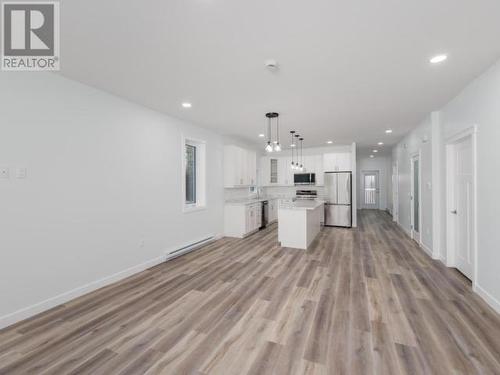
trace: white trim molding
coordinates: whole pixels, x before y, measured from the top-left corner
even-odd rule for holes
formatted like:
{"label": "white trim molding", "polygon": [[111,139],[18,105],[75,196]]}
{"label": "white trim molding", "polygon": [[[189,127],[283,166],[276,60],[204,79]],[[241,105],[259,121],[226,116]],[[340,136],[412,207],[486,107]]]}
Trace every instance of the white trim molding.
{"label": "white trim molding", "polygon": [[500,301],[495,298],[478,284],[476,283],[473,287],[473,291],[477,294],[491,307],[499,314],[500,314]]}
{"label": "white trim molding", "polygon": [[422,249],[433,259],[438,259],[434,254],[432,250],[433,249],[431,249],[423,243],[421,243],[419,244]]}
{"label": "white trim molding", "polygon": [[7,315],[0,317],[0,329],[1,329],[60,305],[101,288],[121,280],[155,266],[165,261],[166,257],[163,255],[158,257],[111,275],[89,283],[50,298]]}

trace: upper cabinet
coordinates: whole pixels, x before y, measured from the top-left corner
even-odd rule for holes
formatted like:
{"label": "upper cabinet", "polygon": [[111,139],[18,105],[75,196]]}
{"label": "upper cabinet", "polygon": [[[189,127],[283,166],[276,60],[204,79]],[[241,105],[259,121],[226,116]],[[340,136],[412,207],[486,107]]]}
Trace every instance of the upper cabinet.
{"label": "upper cabinet", "polygon": [[255,151],[249,150],[233,145],[226,145],[224,148],[224,186],[227,188],[238,187],[253,186],[257,183],[256,179],[257,169],[256,160],[257,156]]}
{"label": "upper cabinet", "polygon": [[323,168],[324,172],[347,171],[352,171],[352,162],[351,153],[344,152],[342,153],[325,153],[323,156]]}
{"label": "upper cabinet", "polygon": [[[294,173],[301,173],[291,168],[291,157],[283,155],[264,156],[260,158],[259,169],[259,186],[294,186]],[[352,158],[350,152],[337,152],[333,153],[310,155],[305,155],[303,159],[304,168],[304,173],[316,173],[316,186],[324,186],[324,172],[341,171],[351,171],[352,167],[351,162]]]}
{"label": "upper cabinet", "polygon": [[277,157],[268,156],[260,157],[260,186],[293,186],[293,172],[291,168],[291,158],[281,156]]}

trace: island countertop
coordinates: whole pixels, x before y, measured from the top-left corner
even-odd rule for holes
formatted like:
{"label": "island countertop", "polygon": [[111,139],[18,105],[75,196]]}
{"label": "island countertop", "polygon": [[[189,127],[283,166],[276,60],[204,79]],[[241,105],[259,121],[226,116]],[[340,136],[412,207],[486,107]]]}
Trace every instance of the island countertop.
{"label": "island countertop", "polygon": [[281,246],[285,247],[303,249],[307,249],[321,230],[322,215],[324,214],[324,202],[314,200],[297,200],[293,201],[281,201],[278,210],[278,240]]}
{"label": "island countertop", "polygon": [[297,200],[295,201],[284,201],[280,202],[279,208],[282,209],[305,210],[313,210],[323,205],[324,205],[324,201],[316,200]]}

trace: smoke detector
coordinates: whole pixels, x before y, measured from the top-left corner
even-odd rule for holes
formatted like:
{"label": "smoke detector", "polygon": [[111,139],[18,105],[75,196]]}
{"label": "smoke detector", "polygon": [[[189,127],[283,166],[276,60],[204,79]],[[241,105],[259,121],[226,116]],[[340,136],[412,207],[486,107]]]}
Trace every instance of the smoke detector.
{"label": "smoke detector", "polygon": [[278,65],[277,61],[273,59],[270,59],[265,61],[265,66],[270,70],[274,70],[278,69]]}

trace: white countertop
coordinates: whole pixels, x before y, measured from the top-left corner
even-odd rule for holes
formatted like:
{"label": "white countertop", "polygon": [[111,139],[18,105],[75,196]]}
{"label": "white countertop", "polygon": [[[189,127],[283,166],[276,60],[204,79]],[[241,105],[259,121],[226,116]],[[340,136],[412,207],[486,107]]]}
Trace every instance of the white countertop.
{"label": "white countertop", "polygon": [[318,200],[298,200],[294,201],[284,201],[280,203],[279,209],[305,210],[313,210],[319,207],[324,205],[324,201]]}
{"label": "white countertop", "polygon": [[246,205],[267,201],[279,199],[280,198],[272,197],[262,197],[260,198],[245,198],[241,199],[231,200],[225,202],[226,205]]}

